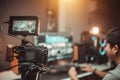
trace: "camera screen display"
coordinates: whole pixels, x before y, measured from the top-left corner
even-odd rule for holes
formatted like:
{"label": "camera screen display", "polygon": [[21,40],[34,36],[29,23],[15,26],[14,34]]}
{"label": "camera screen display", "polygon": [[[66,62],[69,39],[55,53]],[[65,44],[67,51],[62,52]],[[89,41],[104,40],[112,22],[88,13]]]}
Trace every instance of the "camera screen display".
{"label": "camera screen display", "polygon": [[40,31],[40,21],[38,17],[36,16],[10,16],[9,28],[8,33],[11,35],[24,35],[22,36],[26,35],[24,36],[33,35],[38,35]]}
{"label": "camera screen display", "polygon": [[30,33],[35,33],[36,23],[37,22],[32,20],[30,21],[13,21],[13,29],[12,27],[13,32],[18,32],[16,31],[20,32],[18,31],[24,31]]}

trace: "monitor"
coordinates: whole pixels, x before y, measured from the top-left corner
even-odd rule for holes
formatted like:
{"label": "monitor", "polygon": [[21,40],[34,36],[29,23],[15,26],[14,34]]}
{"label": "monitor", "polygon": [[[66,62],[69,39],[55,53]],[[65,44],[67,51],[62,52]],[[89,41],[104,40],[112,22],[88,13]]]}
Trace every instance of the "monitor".
{"label": "monitor", "polygon": [[73,48],[72,37],[70,35],[62,34],[62,35],[59,33],[44,33],[46,34],[41,33],[40,34],[37,38],[37,40],[36,40],[38,45],[43,45],[47,47],[48,49],[48,62],[59,60],[64,59],[71,59],[72,58]]}
{"label": "monitor", "polygon": [[36,16],[10,16],[8,33],[11,35],[26,35],[24,36],[33,35],[38,35],[40,30],[40,21],[38,17]]}

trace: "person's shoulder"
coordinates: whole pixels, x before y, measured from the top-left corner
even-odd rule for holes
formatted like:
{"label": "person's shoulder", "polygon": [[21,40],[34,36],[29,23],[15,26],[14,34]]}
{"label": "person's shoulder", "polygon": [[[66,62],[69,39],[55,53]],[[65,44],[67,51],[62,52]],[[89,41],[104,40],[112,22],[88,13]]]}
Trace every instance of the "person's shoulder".
{"label": "person's shoulder", "polygon": [[120,78],[119,74],[114,73],[116,72],[111,71],[110,72],[109,71],[107,75],[106,73],[106,76],[102,79],[105,80],[120,80]]}
{"label": "person's shoulder", "polygon": [[109,71],[107,75],[102,79],[104,80],[120,80],[120,74],[119,76],[120,72],[120,65],[119,65],[117,66],[116,67],[116,68],[112,70]]}
{"label": "person's shoulder", "polygon": [[120,74],[120,64],[116,66],[115,69],[112,70],[112,72],[119,72]]}

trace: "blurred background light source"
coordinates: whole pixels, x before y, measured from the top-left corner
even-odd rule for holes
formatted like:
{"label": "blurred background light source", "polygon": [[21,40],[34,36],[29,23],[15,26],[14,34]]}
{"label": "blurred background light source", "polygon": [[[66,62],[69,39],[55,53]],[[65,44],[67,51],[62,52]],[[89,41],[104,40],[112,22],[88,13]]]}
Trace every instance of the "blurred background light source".
{"label": "blurred background light source", "polygon": [[95,35],[99,34],[99,28],[97,27],[93,27],[91,33]]}

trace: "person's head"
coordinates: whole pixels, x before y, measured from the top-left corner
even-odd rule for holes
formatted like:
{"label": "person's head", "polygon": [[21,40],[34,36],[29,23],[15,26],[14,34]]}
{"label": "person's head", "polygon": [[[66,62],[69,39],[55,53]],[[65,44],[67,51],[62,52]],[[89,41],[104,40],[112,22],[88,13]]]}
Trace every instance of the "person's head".
{"label": "person's head", "polygon": [[89,32],[88,31],[84,31],[83,33],[82,31],[81,38],[81,42],[84,44],[90,44],[90,40],[91,36]]}
{"label": "person's head", "polygon": [[105,37],[107,41],[106,46],[106,53],[109,58],[113,60],[119,59],[120,57],[120,27],[115,27],[111,29],[110,29],[106,35]]}

